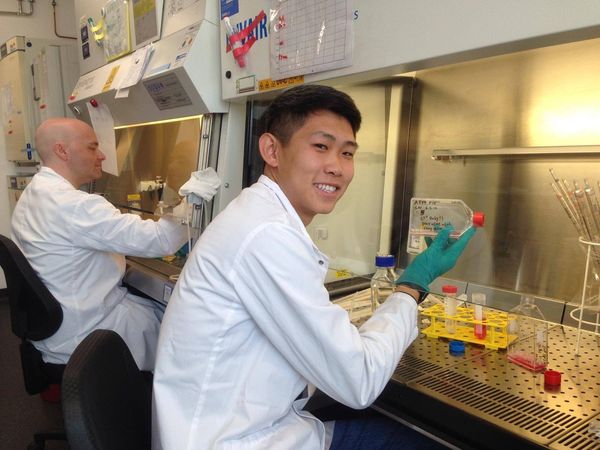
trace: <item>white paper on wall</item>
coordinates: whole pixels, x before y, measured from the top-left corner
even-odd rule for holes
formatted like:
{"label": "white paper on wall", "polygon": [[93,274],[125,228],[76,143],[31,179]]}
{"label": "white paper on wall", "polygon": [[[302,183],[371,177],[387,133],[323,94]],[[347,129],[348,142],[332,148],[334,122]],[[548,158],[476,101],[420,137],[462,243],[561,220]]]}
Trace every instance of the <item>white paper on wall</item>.
{"label": "white paper on wall", "polygon": [[105,154],[106,158],[103,162],[102,168],[104,172],[117,176],[119,175],[117,160],[116,145],[114,127],[114,121],[111,113],[107,105],[102,103],[95,107],[88,102],[87,106],[91,122],[99,142],[101,151]]}
{"label": "white paper on wall", "polygon": [[137,50],[132,54],[127,63],[126,74],[121,80],[114,98],[123,98],[128,96],[129,92],[128,88],[129,88],[137,84],[144,74],[154,50],[153,44],[148,44],[148,45]]}

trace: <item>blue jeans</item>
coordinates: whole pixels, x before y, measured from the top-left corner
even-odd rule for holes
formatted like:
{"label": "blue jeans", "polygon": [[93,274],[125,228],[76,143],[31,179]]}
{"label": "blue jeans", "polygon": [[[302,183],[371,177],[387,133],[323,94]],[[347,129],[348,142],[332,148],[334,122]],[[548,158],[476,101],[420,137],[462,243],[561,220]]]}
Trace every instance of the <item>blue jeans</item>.
{"label": "blue jeans", "polygon": [[443,445],[394,420],[383,416],[379,417],[370,417],[355,419],[336,420],[330,450],[394,450],[399,449],[422,450],[438,450],[447,449]]}

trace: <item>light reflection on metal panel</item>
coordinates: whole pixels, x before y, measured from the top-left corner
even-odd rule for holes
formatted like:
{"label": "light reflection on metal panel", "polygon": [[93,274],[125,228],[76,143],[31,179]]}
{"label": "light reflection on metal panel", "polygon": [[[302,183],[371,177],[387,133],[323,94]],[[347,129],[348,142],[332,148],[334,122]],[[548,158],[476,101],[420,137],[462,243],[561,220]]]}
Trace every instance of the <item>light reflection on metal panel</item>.
{"label": "light reflection on metal panel", "polygon": [[201,119],[196,118],[182,121],[127,128],[116,130],[116,137],[119,165],[122,169],[120,175],[116,177],[105,173],[101,179],[96,182],[96,190],[105,194],[108,200],[117,205],[127,206],[127,194],[141,193],[141,209],[150,213],[154,211],[160,196],[157,191],[140,192],[140,181],[155,180],[158,175],[166,183],[162,196],[167,205],[179,204],[180,198],[176,191],[189,179],[192,172],[198,169],[199,150],[201,143]]}
{"label": "light reflection on metal panel", "polygon": [[600,161],[597,157],[569,155],[568,148],[563,155],[511,157],[496,156],[469,158],[451,163],[431,160],[432,150],[442,148],[484,148],[543,146],[600,145],[600,87],[597,76],[600,71],[600,40],[596,39],[454,65],[417,73],[420,91],[418,127],[411,129],[416,160],[414,179],[414,195],[424,197],[461,198],[472,208],[486,212],[486,226],[478,232],[450,277],[496,287],[567,300],[575,300],[580,293],[585,257],[577,242],[577,233],[555,197],[550,185],[549,169],[553,168],[559,176],[568,180],[600,180]]}

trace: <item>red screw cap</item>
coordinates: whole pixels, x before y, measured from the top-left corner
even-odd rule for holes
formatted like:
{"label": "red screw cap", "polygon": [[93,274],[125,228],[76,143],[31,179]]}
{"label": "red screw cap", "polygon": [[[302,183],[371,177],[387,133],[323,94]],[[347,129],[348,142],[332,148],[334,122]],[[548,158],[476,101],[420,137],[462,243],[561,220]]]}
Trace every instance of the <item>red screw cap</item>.
{"label": "red screw cap", "polygon": [[484,225],[485,215],[482,211],[477,211],[473,213],[473,225],[476,227],[483,227]]}
{"label": "red screw cap", "polygon": [[453,285],[443,285],[442,288],[442,292],[445,293],[452,293],[456,294],[457,292],[457,286]]}
{"label": "red screw cap", "polygon": [[548,370],[544,372],[544,381],[545,385],[552,386],[559,386],[561,383],[561,373],[557,371],[552,370]]}
{"label": "red screw cap", "polygon": [[96,99],[92,99],[91,98],[90,103],[93,107],[97,107],[98,105],[98,103]]}

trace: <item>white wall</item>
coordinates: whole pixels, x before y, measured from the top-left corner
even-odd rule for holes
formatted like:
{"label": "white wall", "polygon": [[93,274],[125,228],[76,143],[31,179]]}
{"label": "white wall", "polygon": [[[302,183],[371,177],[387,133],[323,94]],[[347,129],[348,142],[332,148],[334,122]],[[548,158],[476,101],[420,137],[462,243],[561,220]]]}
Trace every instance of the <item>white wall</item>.
{"label": "white wall", "polygon": [[[53,10],[50,0],[38,0],[33,4],[34,12],[32,16],[25,16],[0,15],[0,44],[16,35],[21,35],[31,38],[58,39],[54,33]],[[0,135],[0,234],[10,235],[10,214],[7,187],[7,176],[15,173],[14,165],[6,160],[6,154],[3,131]],[[56,0],[57,32],[62,35],[75,36],[76,30],[74,14],[74,0]],[[18,11],[18,5],[17,0],[0,0],[0,11]],[[0,270],[0,288],[6,287],[3,274]],[[29,4],[26,0],[23,4],[24,11],[28,11]]]}

